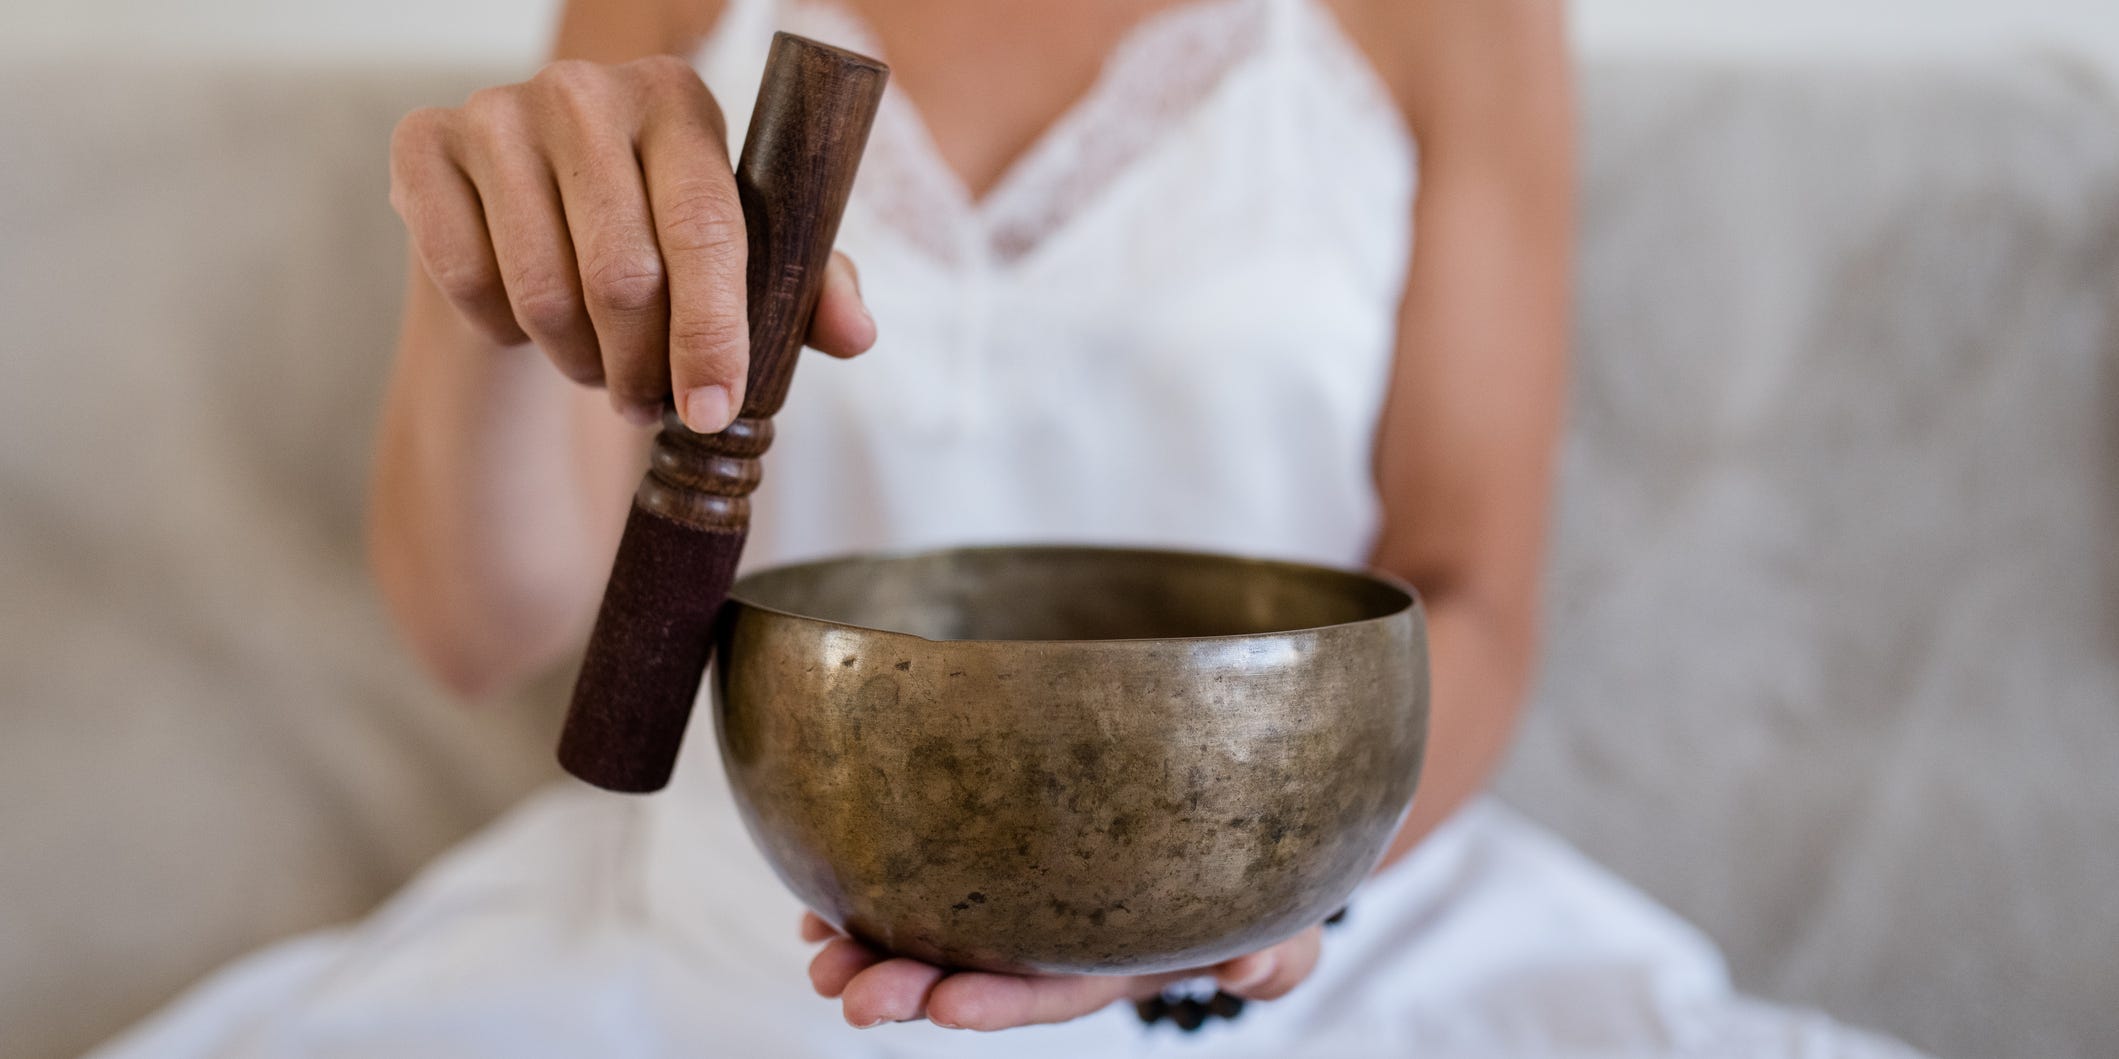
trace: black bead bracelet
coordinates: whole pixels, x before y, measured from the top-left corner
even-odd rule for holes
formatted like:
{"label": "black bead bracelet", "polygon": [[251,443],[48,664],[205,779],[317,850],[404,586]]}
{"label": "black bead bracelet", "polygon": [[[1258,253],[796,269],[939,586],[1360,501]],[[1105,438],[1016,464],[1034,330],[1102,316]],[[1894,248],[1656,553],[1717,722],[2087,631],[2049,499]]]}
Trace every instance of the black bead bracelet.
{"label": "black bead bracelet", "polygon": [[[1151,1025],[1167,1019],[1185,1033],[1196,1032],[1212,1019],[1234,1020],[1242,1014],[1246,1005],[1246,999],[1217,989],[1210,997],[1172,995],[1168,992],[1135,1002],[1136,1012],[1144,1025]],[[1343,907],[1323,921],[1326,927],[1336,926],[1346,919],[1347,909]]]}

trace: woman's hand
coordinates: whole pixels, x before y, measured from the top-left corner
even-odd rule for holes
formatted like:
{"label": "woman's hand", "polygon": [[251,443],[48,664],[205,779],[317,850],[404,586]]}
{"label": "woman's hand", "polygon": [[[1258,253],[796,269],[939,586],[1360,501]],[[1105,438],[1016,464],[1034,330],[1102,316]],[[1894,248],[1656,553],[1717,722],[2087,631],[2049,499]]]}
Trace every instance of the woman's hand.
{"label": "woman's hand", "polygon": [[[552,63],[526,83],[478,91],[460,108],[418,110],[399,123],[392,142],[392,196],[424,270],[460,313],[488,338],[506,347],[533,339],[565,376],[583,385],[607,387],[614,408],[637,425],[651,425],[669,400],[692,430],[712,433],[725,428],[741,404],[748,360],[745,229],[718,104],[687,62],[658,55],[617,66],[570,60]],[[868,348],[875,336],[847,260],[833,258],[809,340],[826,353],[848,357]]]}
{"label": "woman's hand", "polygon": [[1042,977],[973,972],[951,972],[909,958],[888,958],[837,931],[813,914],[805,914],[800,931],[805,941],[826,943],[809,966],[813,986],[822,997],[840,999],[845,1019],[858,1028],[925,1018],[943,1027],[991,1031],[1035,1024],[1065,1022],[1095,1012],[1116,1001],[1146,999],[1175,981],[1212,975],[1224,991],[1250,999],[1269,1000],[1283,996],[1307,977],[1317,961],[1321,931],[1317,926],[1273,947],[1208,968],[1150,976],[1088,976]]}

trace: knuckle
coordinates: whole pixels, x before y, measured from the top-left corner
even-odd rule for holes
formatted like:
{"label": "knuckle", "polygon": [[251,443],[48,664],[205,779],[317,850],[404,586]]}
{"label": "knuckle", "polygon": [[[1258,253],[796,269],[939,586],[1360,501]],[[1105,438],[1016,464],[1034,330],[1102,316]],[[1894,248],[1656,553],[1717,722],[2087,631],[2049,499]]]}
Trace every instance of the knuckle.
{"label": "knuckle", "polygon": [[547,65],[532,80],[531,85],[554,107],[578,123],[593,123],[611,110],[615,98],[608,70],[600,65],[582,60],[560,60]]}
{"label": "knuckle", "polygon": [[697,73],[687,61],[671,54],[657,54],[636,59],[626,64],[627,72],[646,83],[659,87],[685,86],[699,83]]}
{"label": "knuckle", "polygon": [[482,261],[471,256],[451,253],[438,256],[428,267],[429,276],[444,295],[459,303],[482,302],[493,293],[498,281],[492,270]]}
{"label": "knuckle", "polygon": [[675,189],[666,204],[657,211],[662,222],[664,247],[687,253],[732,257],[746,249],[744,223],[740,204],[732,187],[691,181]]}
{"label": "knuckle", "polygon": [[555,275],[540,272],[523,274],[513,288],[517,293],[512,300],[520,323],[530,333],[550,335],[566,333],[574,329],[582,311],[571,285]]}
{"label": "knuckle", "polygon": [[440,151],[445,135],[444,129],[446,120],[441,111],[430,109],[412,112],[402,119],[392,131],[389,155],[389,201],[400,216],[407,216],[419,193],[424,167],[419,160],[428,159]]}
{"label": "knuckle", "polygon": [[658,307],[662,302],[665,280],[660,256],[647,250],[630,249],[598,254],[585,271],[585,294],[589,300],[601,307],[626,312],[640,312]]}
{"label": "knuckle", "polygon": [[565,90],[592,90],[603,81],[603,68],[595,63],[580,59],[559,59],[546,64],[531,79],[534,84]]}
{"label": "knuckle", "polygon": [[725,116],[717,100],[702,84],[700,88],[701,101],[704,107],[704,115],[717,140],[726,141],[727,131]]}
{"label": "knuckle", "polygon": [[483,133],[490,134],[499,130],[516,128],[523,120],[523,85],[485,87],[472,93],[459,110],[464,131],[469,134]]}
{"label": "knuckle", "polygon": [[520,88],[514,85],[490,86],[473,91],[467,98],[461,109],[467,116],[479,117],[503,111],[513,111]]}
{"label": "knuckle", "polygon": [[706,319],[672,324],[670,335],[671,350],[674,359],[710,381],[733,381],[742,374],[747,337],[739,321],[717,315]]}
{"label": "knuckle", "polygon": [[414,203],[418,195],[413,186],[416,182],[416,177],[402,171],[397,165],[393,164],[389,175],[388,202],[392,209],[410,227],[414,222]]}
{"label": "knuckle", "polygon": [[449,122],[449,112],[440,108],[429,107],[415,110],[402,117],[392,131],[391,152],[393,160],[400,160],[413,153],[434,148],[441,142]]}

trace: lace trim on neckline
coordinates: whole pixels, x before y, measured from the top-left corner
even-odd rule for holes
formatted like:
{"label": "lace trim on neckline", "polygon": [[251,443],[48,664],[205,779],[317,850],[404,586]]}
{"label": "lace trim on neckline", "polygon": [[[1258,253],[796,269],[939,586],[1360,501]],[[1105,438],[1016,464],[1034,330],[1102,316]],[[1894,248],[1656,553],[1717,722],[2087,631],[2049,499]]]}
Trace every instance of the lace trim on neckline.
{"label": "lace trim on neckline", "polygon": [[[1291,27],[1332,53],[1324,62],[1358,107],[1385,110],[1385,120],[1402,133],[1402,119],[1367,59],[1332,16],[1301,0],[1194,0],[1152,14],[1122,35],[1085,93],[1066,108],[1006,169],[984,198],[976,199],[942,156],[923,117],[908,96],[894,86],[885,93],[861,176],[863,201],[896,234],[945,266],[1012,265],[1030,256],[1095,206],[1098,199],[1204,106],[1247,62],[1270,51],[1277,3],[1289,3],[1305,15],[1330,20],[1331,25]],[[885,59],[875,33],[858,15],[836,0],[796,0],[789,12],[789,27]]]}

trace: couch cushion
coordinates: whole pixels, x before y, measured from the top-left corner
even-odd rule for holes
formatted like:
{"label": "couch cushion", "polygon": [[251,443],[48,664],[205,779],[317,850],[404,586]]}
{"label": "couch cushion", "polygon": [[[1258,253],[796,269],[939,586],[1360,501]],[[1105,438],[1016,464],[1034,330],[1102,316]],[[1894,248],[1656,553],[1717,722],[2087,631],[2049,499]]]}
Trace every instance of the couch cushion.
{"label": "couch cushion", "polygon": [[2108,894],[2119,873],[2119,613],[2119,113],[2107,85],[2063,61],[2027,61],[1832,69],[1638,62],[1596,67],[1588,87],[1578,375],[1551,589],[1548,654],[1537,708],[1502,785],[1517,802],[1705,927],[1725,945],[1744,986],[1887,1028],[1946,1056],[2119,1056],[2119,906]]}
{"label": "couch cushion", "polygon": [[386,201],[385,143],[394,118],[417,104],[458,99],[479,75],[117,69],[104,66],[0,74],[0,233],[0,319],[6,322],[0,432],[0,701],[8,725],[0,749],[0,1016],[10,1056],[70,1055],[153,1007],[210,966],[286,933],[360,914],[430,857],[546,777],[556,725],[550,705],[501,704],[474,716],[435,693],[392,639],[360,565],[360,499],[401,279],[401,234]]}

